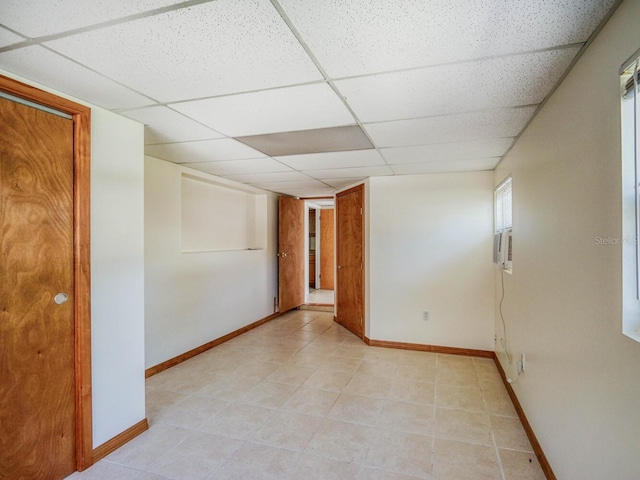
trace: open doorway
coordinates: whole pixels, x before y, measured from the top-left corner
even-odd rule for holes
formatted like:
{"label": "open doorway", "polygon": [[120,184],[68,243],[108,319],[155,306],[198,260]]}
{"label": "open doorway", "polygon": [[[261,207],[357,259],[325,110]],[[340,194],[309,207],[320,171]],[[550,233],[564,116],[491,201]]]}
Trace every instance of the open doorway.
{"label": "open doorway", "polygon": [[315,199],[305,201],[306,212],[305,221],[305,302],[308,305],[333,306],[335,301],[334,288],[335,256],[334,243],[334,199]]}

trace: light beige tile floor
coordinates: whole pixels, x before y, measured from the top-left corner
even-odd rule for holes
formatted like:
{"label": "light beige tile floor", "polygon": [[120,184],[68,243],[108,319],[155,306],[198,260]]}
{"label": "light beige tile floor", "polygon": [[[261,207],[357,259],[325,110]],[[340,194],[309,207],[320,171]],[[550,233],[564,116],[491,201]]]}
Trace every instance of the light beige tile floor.
{"label": "light beige tile floor", "polygon": [[335,479],[375,479],[488,480],[545,479],[492,360],[486,359],[369,347],[333,321],[331,314],[306,310],[291,312],[147,380],[147,413],[150,429],[83,473],[72,474],[71,479],[100,480]]}
{"label": "light beige tile floor", "polygon": [[308,303],[322,304],[326,304],[333,305],[335,296],[334,294],[334,290],[328,290],[320,289],[316,290],[314,289],[310,289],[308,299]]}

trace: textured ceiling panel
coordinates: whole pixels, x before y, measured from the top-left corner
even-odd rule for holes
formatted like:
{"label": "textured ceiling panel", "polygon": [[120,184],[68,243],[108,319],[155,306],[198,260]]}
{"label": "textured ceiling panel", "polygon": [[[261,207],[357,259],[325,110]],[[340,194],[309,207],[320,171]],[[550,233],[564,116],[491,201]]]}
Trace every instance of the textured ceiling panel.
{"label": "textured ceiling panel", "polygon": [[49,43],[52,48],[72,57],[96,70],[137,90],[144,91],[157,100],[167,102],[212,96],[320,80],[322,76],[270,2],[266,0],[247,0],[240,2],[221,0],[60,39]]}
{"label": "textured ceiling panel", "polygon": [[346,187],[354,184],[367,177],[350,177],[352,178],[330,179],[323,179],[322,181],[327,184],[337,189]]}
{"label": "textured ceiling panel", "polygon": [[24,41],[24,38],[9,31],[5,29],[0,27],[0,47],[2,47]]}
{"label": "textured ceiling panel", "polygon": [[477,140],[473,141],[437,144],[407,147],[400,147],[384,148],[380,151],[389,164],[404,164],[434,162],[458,160],[488,157],[499,157],[505,154],[515,139],[508,137],[506,138],[498,138]]}
{"label": "textured ceiling panel", "polygon": [[364,126],[374,142],[379,147],[405,146],[476,140],[489,138],[512,137],[518,135],[535,111],[535,107],[502,109],[427,118],[368,124]]}
{"label": "textured ceiling panel", "polygon": [[58,0],[54,1],[32,0],[3,0],[0,18],[1,23],[32,38],[66,31],[87,26],[154,9],[178,3],[184,0],[92,0],[88,6],[87,0]]}
{"label": "textured ceiling panel", "polygon": [[334,168],[342,168],[381,165],[384,165],[384,160],[376,150],[371,149],[367,150],[322,153],[301,155],[295,155],[276,157],[279,161],[298,170],[314,170]]}
{"label": "textured ceiling panel", "polygon": [[564,49],[414,70],[337,81],[336,86],[346,98],[360,120],[364,122],[413,118],[485,109],[536,104],[540,103],[562,75],[580,49],[574,47]]}
{"label": "textured ceiling panel", "polygon": [[487,158],[468,160],[443,161],[415,164],[410,164],[394,165],[391,167],[395,173],[399,175],[453,172],[493,170],[500,161],[499,157]]}
{"label": "textured ceiling panel", "polygon": [[584,42],[616,0],[548,0],[544,1],[506,0],[407,0],[392,2],[385,0],[328,0],[320,2],[313,0],[278,0],[322,65],[333,78],[460,61]]}
{"label": "textured ceiling panel", "polygon": [[215,161],[246,159],[263,157],[264,155],[249,147],[232,139],[218,139],[216,140],[208,140],[178,143],[150,145],[145,147],[145,154],[172,162],[179,163],[208,162]]}
{"label": "textured ceiling panel", "polygon": [[346,168],[336,169],[318,170],[306,171],[307,174],[312,177],[320,180],[331,179],[362,178],[372,176],[379,176],[392,175],[393,173],[389,166],[384,166],[362,167]]}
{"label": "textured ceiling panel", "polygon": [[279,172],[277,173],[245,174],[239,175],[225,175],[226,178],[234,180],[243,183],[255,184],[255,183],[278,182],[301,181],[306,181],[313,180],[312,178],[299,172]]}
{"label": "textured ceiling panel", "polygon": [[321,198],[333,196],[336,191],[332,188],[327,187],[325,188],[311,188],[308,187],[304,188],[286,188],[278,189],[277,192],[281,193],[295,197],[304,198]]}
{"label": "textured ceiling panel", "polygon": [[358,150],[373,148],[373,145],[359,126],[347,126],[343,127],[336,127],[261,135],[237,137],[237,139],[270,156],[282,156],[326,152]]}
{"label": "textured ceiling panel", "polygon": [[239,160],[223,161],[200,163],[190,163],[185,165],[192,168],[212,174],[221,176],[239,174],[271,173],[275,172],[292,171],[292,169],[273,159],[266,157],[262,158]]}
{"label": "textured ceiling panel", "polygon": [[261,188],[268,190],[297,189],[312,188],[320,188],[324,189],[328,188],[327,185],[317,180],[309,179],[307,180],[292,181],[276,182],[252,182],[251,184],[256,187]]}
{"label": "textured ceiling panel", "polygon": [[175,142],[222,138],[223,135],[184,116],[166,107],[160,106],[154,106],[145,108],[120,112],[124,115],[145,124],[145,144],[168,143]]}
{"label": "textured ceiling panel", "polygon": [[0,53],[0,66],[10,71],[34,81],[39,82],[67,94],[83,99],[90,98],[92,103],[105,108],[131,108],[153,104],[150,99],[128,89],[94,72],[60,56],[40,46],[33,46]]}
{"label": "textured ceiling panel", "polygon": [[344,104],[327,83],[321,83],[295,87],[270,90],[201,100],[170,105],[176,110],[229,136],[235,137],[249,135],[312,129],[354,124],[355,120]]}

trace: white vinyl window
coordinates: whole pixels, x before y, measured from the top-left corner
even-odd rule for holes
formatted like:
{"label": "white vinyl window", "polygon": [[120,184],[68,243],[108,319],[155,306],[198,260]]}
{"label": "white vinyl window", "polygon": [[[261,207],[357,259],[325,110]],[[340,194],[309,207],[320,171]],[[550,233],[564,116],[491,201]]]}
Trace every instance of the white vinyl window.
{"label": "white vinyl window", "polygon": [[640,91],[639,87],[640,65],[640,49],[620,68],[621,92],[622,164],[622,211],[623,215],[621,244],[622,244],[623,302],[623,333],[631,338],[640,341],[640,246],[638,242],[640,227],[640,104],[638,97]]}
{"label": "white vinyl window", "polygon": [[495,232],[502,232],[512,228],[512,178],[509,176],[495,188]]}

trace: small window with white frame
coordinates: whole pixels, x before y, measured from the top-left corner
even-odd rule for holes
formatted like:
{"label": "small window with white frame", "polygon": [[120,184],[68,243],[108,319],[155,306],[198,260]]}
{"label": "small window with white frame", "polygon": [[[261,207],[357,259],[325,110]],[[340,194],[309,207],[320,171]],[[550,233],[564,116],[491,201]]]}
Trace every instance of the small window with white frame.
{"label": "small window with white frame", "polygon": [[512,221],[513,217],[512,210],[512,177],[510,175],[496,187],[494,194],[494,210],[495,226],[494,237],[493,260],[497,267],[502,269],[508,272],[512,272]]}
{"label": "small window with white frame", "polygon": [[622,259],[623,291],[623,334],[640,342],[640,246],[638,242],[640,229],[640,101],[638,97],[640,93],[639,79],[640,75],[640,49],[620,67],[621,96],[622,186],[622,242]]}

